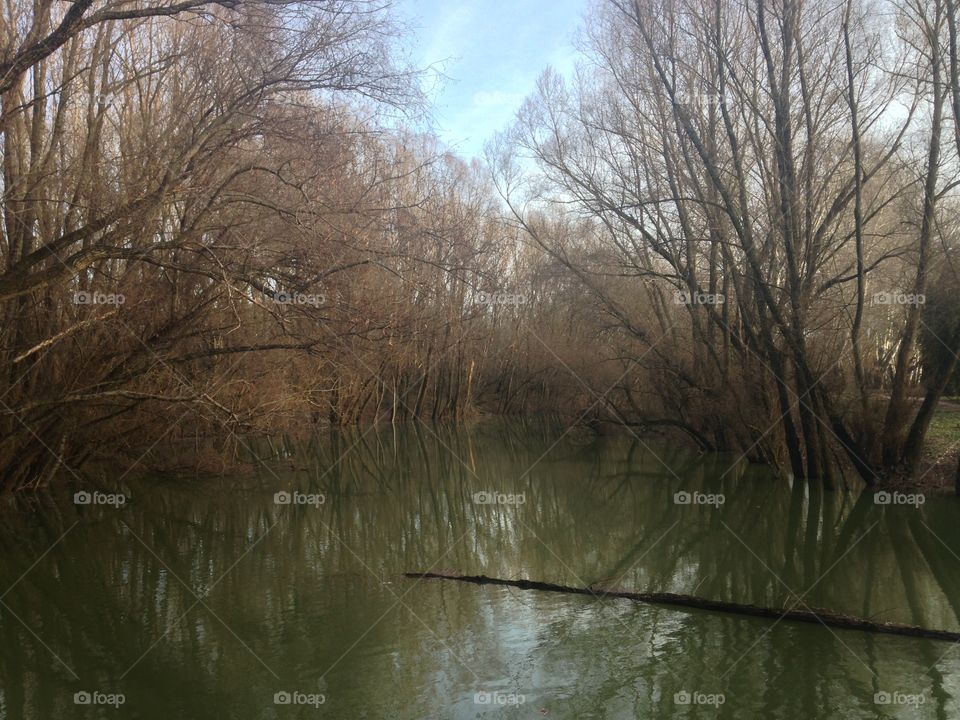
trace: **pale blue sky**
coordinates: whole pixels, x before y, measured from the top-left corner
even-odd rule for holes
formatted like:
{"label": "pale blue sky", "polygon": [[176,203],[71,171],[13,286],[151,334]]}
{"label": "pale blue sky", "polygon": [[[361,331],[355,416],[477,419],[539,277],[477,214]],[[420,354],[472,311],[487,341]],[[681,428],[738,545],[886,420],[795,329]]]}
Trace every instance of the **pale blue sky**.
{"label": "pale blue sky", "polygon": [[508,124],[525,96],[533,90],[537,76],[549,65],[566,74],[572,70],[575,60],[572,39],[588,5],[588,0],[403,0],[397,0],[397,10],[413,27],[413,61],[421,66],[440,63],[448,77],[433,95],[435,121],[441,138],[467,159],[480,155],[485,141],[496,131]]}

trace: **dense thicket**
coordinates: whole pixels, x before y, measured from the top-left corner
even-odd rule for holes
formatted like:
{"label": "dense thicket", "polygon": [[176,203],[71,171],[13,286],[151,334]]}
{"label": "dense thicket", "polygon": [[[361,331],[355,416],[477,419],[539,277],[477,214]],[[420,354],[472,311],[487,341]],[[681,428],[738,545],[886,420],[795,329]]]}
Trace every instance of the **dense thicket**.
{"label": "dense thicket", "polygon": [[[757,0],[743,3],[708,0],[611,1],[598,4],[582,38],[586,62],[571,82],[547,72],[512,130],[492,151],[499,186],[519,226],[542,250],[575,275],[620,367],[600,380],[580,364],[606,414],[632,423],[674,423],[705,447],[730,449],[777,464],[797,476],[837,483],[846,470],[872,484],[893,471],[916,469],[930,420],[957,362],[960,338],[955,215],[960,108],[955,9],[952,0],[836,3]],[[526,165],[539,169],[532,181]]]}
{"label": "dense thicket", "polygon": [[871,483],[892,469],[916,467],[932,413],[952,376],[960,346],[954,258],[960,78],[954,0],[826,3],[600,0],[589,10],[582,42],[584,64],[569,82],[547,72],[510,131],[491,147],[487,165],[463,163],[421,130],[420,75],[402,61],[403,30],[378,0],[234,1],[32,0],[5,4],[0,15],[0,132],[3,191],[0,224],[0,489],[31,487],[99,460],[121,457],[131,467],[153,449],[187,439],[301,432],[328,425],[415,418],[462,418],[470,412],[563,412],[576,418],[682,433],[704,448],[733,450],[829,485],[849,470]]}
{"label": "dense thicket", "polygon": [[475,292],[499,293],[517,240],[499,221],[479,172],[443,152],[428,137],[383,129],[421,109],[417,75],[398,61],[395,26],[385,5],[364,0],[317,0],[313,2],[38,2],[5,4],[0,29],[5,49],[2,64],[3,225],[0,240],[0,487],[12,488],[45,482],[54,472],[75,471],[89,461],[123,455],[132,463],[153,445],[202,436],[307,430],[312,426],[408,415],[461,416],[469,397],[483,390],[499,361],[485,339],[495,332],[503,348],[513,340],[512,307],[476,301]]}

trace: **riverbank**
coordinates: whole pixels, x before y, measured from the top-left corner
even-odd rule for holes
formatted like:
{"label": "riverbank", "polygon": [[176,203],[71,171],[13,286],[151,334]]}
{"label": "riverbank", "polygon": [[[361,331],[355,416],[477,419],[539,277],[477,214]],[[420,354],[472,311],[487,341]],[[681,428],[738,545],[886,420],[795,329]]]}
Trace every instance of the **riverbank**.
{"label": "riverbank", "polygon": [[943,401],[931,421],[920,466],[914,476],[895,483],[897,487],[902,487],[927,493],[947,494],[957,492],[958,458],[960,454],[960,403],[953,401]]}

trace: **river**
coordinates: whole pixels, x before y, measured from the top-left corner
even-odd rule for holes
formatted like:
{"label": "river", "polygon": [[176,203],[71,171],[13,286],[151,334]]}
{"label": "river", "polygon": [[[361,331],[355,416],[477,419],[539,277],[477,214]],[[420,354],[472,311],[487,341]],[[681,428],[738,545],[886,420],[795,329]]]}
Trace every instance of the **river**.
{"label": "river", "polygon": [[630,435],[567,434],[551,423],[496,420],[463,427],[421,424],[339,432],[278,450],[258,471],[213,479],[117,478],[96,492],[75,496],[76,488],[39,497],[32,512],[8,508],[1,536],[5,561],[0,572],[0,718],[7,720],[94,718],[192,719],[341,718],[823,718],[960,718],[960,647],[945,643],[596,598],[403,577],[406,571],[439,571],[679,593],[776,607],[823,608],[855,616],[960,630],[960,499],[825,493],[725,455],[698,455],[663,442],[640,441]]}

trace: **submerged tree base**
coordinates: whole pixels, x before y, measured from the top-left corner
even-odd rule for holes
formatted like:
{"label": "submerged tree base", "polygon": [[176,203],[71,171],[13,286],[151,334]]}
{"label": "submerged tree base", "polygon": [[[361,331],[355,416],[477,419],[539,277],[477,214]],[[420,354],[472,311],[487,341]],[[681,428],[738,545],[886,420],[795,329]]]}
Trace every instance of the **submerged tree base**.
{"label": "submerged tree base", "polygon": [[674,593],[635,592],[598,588],[568,586],[524,579],[511,580],[480,575],[463,575],[427,572],[408,572],[404,575],[409,578],[454,580],[482,585],[498,585],[530,590],[626,599],[653,604],[675,606],[779,620],[820,624],[826,627],[854,630],[955,642],[960,641],[960,632],[934,629],[895,623],[882,623],[819,609],[813,610],[783,609],[727,602]]}

